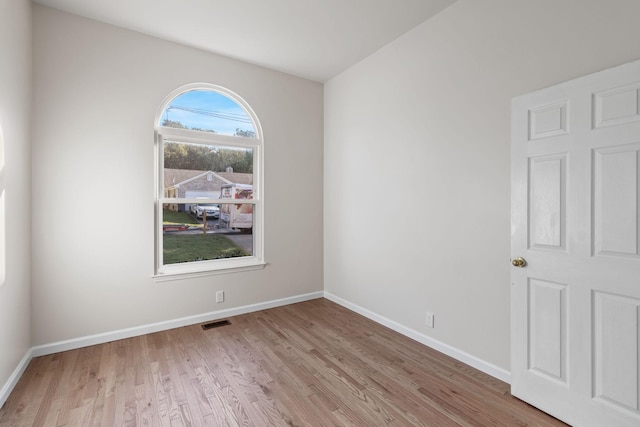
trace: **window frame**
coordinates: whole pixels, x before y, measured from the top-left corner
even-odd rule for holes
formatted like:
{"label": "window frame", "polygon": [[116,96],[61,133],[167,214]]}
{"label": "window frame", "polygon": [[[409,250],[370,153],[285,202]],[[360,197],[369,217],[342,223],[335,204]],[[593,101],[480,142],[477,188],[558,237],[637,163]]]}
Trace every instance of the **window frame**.
{"label": "window frame", "polygon": [[[225,88],[215,85],[203,83],[194,83],[180,88],[168,95],[157,112],[154,124],[154,162],[155,166],[154,223],[155,236],[154,251],[154,280],[161,281],[265,268],[264,256],[263,229],[264,220],[263,197],[263,163],[264,159],[262,131],[258,118],[252,109],[240,96]],[[164,197],[164,147],[166,142],[172,142],[224,147],[252,149],[253,155],[253,198],[245,200],[241,203],[253,205],[253,251],[251,256],[189,262],[163,265],[163,204],[213,203],[220,204],[228,203],[230,199],[208,198],[182,198]],[[196,90],[215,92],[230,99],[243,108],[252,121],[255,137],[249,137],[225,135],[215,133],[161,126],[161,120],[165,110],[175,98],[187,92]]]}

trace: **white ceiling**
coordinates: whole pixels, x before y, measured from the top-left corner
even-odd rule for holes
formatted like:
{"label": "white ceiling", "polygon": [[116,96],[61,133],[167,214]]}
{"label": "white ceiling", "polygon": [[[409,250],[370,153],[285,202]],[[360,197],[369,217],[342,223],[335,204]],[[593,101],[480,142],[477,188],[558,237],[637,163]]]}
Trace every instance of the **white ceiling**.
{"label": "white ceiling", "polygon": [[33,0],[37,3],[153,36],[176,42],[321,82],[325,82],[455,2],[455,0]]}

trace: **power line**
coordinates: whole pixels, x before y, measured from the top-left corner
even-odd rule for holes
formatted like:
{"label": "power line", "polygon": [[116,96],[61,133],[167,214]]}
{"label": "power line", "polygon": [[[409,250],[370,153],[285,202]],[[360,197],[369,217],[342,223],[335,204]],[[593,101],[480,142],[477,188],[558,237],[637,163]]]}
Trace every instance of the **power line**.
{"label": "power line", "polygon": [[222,119],[232,121],[250,124],[252,124],[251,119],[242,114],[234,113],[225,113],[217,111],[213,111],[197,108],[172,105],[165,110],[167,111],[175,109],[190,112],[196,114],[208,116]]}

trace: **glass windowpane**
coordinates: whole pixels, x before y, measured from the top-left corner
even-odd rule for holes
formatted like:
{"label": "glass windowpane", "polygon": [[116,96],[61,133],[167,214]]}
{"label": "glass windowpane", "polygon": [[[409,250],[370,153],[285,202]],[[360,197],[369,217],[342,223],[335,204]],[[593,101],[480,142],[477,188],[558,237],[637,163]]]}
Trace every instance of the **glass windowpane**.
{"label": "glass windowpane", "polygon": [[214,204],[207,204],[206,209],[212,208],[209,215],[198,216],[186,210],[184,204],[164,204],[163,209],[163,265],[171,264],[250,256],[253,254],[253,241],[251,232],[252,228],[244,229],[226,227],[221,227],[219,218],[220,208]]}

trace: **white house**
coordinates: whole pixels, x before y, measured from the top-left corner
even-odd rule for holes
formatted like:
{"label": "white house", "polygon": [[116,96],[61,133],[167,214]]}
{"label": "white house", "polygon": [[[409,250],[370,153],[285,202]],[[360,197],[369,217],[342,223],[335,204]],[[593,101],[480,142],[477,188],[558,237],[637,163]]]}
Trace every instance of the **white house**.
{"label": "white house", "polygon": [[[165,197],[192,198],[202,197],[215,198],[219,198],[222,185],[227,184],[253,184],[253,174],[232,172],[232,169],[225,172],[202,171],[179,169],[171,169],[165,168],[164,173]],[[172,204],[170,209],[189,211],[191,204],[178,205]]]}

